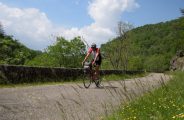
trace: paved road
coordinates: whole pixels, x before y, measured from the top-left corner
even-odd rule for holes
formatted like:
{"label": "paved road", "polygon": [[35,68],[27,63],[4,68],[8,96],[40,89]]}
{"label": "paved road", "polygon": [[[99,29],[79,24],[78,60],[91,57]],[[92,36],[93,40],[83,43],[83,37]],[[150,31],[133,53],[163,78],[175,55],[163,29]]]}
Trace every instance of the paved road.
{"label": "paved road", "polygon": [[97,89],[93,84],[89,89],[85,89],[82,84],[70,84],[58,85],[42,86],[38,86],[18,88],[0,88],[0,120],[99,120],[101,116],[106,115],[110,113],[114,110],[117,109],[120,104],[131,100],[145,92],[151,90],[160,86],[164,84],[169,80],[169,76],[159,73],[152,73],[145,77],[127,80],[125,82],[121,81],[114,81],[103,83],[103,87]]}

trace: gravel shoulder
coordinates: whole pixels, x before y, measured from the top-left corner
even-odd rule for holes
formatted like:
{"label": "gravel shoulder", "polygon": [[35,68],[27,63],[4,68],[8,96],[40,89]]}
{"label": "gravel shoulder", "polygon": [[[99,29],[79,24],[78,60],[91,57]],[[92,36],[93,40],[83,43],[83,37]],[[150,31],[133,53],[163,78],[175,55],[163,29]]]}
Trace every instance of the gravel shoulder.
{"label": "gravel shoulder", "polygon": [[124,81],[118,81],[102,82],[102,87],[97,89],[93,83],[89,89],[85,89],[81,83],[71,84],[56,85],[38,86],[18,88],[0,88],[0,120],[99,120],[101,116],[107,115],[115,110],[122,104],[132,100],[146,92],[150,91],[164,84],[170,80],[170,76],[160,73],[152,73],[145,77],[132,79],[127,79]]}

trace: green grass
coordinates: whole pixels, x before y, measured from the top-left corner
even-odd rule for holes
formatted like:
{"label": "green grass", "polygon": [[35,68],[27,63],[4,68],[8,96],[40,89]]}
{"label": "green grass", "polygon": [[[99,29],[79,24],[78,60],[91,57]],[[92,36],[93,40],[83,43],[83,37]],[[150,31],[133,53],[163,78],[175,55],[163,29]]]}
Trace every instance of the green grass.
{"label": "green grass", "polygon": [[166,85],[164,85],[160,88],[152,92],[148,93],[141,97],[136,99],[135,100],[131,102],[126,104],[127,105],[122,105],[120,109],[111,115],[105,118],[102,119],[105,120],[176,120],[184,120],[184,72],[175,72],[177,73],[173,73],[173,79],[169,81],[170,82]]}
{"label": "green grass", "polygon": [[[82,83],[83,79],[82,81],[82,78],[78,78],[74,80],[71,80],[73,79],[69,80],[60,82],[45,82],[31,83],[15,84],[0,84],[0,88],[6,88],[21,87],[25,87],[34,86],[38,86],[53,85],[59,85],[71,83]],[[101,76],[102,82],[114,80],[121,80],[133,78],[138,77],[142,77],[148,74],[146,74],[146,73],[144,74],[139,74],[129,75],[125,74],[119,75],[111,74],[113,75],[107,75]]]}

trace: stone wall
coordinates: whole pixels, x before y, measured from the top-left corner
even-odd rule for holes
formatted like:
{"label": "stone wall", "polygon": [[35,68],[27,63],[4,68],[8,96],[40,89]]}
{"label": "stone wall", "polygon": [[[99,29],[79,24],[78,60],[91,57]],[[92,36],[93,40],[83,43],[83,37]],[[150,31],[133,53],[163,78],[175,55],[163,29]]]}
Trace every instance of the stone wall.
{"label": "stone wall", "polygon": [[177,52],[176,55],[177,56],[174,56],[172,60],[170,62],[170,69],[173,71],[177,70],[182,71],[184,71],[184,50],[181,50]]}
{"label": "stone wall", "polygon": [[[27,83],[46,82],[51,82],[64,81],[68,81],[75,80],[83,75],[83,69],[81,68],[65,69],[67,68],[58,68],[40,67],[36,67],[20,66],[0,65],[0,84],[14,84]],[[114,74],[134,74],[141,73],[144,71],[131,71],[113,70],[101,70],[100,73],[101,75]]]}

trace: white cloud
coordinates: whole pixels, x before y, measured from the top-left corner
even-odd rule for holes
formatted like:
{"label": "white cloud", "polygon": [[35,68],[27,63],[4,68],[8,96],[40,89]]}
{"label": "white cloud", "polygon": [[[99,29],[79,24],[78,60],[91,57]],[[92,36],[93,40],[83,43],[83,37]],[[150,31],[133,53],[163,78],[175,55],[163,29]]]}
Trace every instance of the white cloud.
{"label": "white cloud", "polygon": [[92,19],[94,19],[94,23],[91,24],[91,25],[78,29],[80,28],[73,28],[65,31],[61,34],[59,35],[65,36],[69,39],[77,35],[80,35],[84,37],[87,41],[90,44],[94,42],[98,44],[99,45],[108,41],[108,40],[116,35],[115,30],[118,21],[120,21],[121,14],[126,11],[130,11],[140,6],[134,1],[136,0],[92,0],[92,2],[90,2],[88,8],[88,12]]}
{"label": "white cloud", "polygon": [[98,26],[111,28],[112,29],[117,23],[120,19],[122,13],[126,11],[130,11],[130,10],[135,8],[139,6],[138,5],[135,1],[136,0],[93,0],[93,1],[89,6],[89,14],[95,21],[95,22]]}
{"label": "white cloud", "polygon": [[47,17],[45,13],[41,12],[37,9],[33,8],[24,9],[16,8],[12,8],[0,3],[0,23],[1,21],[3,25],[6,33],[14,36],[14,38],[19,39],[22,43],[27,45],[29,47],[35,49],[41,49],[46,48],[47,45],[51,44],[51,42],[49,39],[50,34],[54,32],[53,26],[51,22]]}
{"label": "white cloud", "polygon": [[7,34],[11,34],[29,47],[35,49],[41,49],[45,48],[52,43],[53,43],[53,40],[51,40],[51,35],[59,35],[63,36],[68,39],[72,39],[74,37],[79,35],[84,37],[86,41],[90,44],[95,41],[99,46],[102,43],[104,43],[111,38],[115,36],[115,32],[114,29],[120,19],[121,14],[126,11],[129,11],[133,9],[138,7],[138,4],[134,1],[136,0],[92,0],[89,4],[88,8],[88,12],[91,17],[94,21],[91,25],[82,27],[83,28],[75,28],[65,29],[61,26],[62,27],[54,27],[54,23],[53,23],[47,18],[46,14],[42,12],[35,8],[29,8],[25,9],[15,8],[10,7],[2,3],[0,3],[0,20],[4,26]]}
{"label": "white cloud", "polygon": [[77,36],[81,36],[85,38],[85,39],[88,43],[89,44],[93,43],[94,42],[98,44],[99,46],[102,43],[108,42],[106,41],[110,39],[108,38],[112,38],[115,35],[114,32],[112,32],[109,28],[105,28],[97,26],[95,25],[97,24],[91,24],[90,26],[86,26],[80,29],[78,28],[74,28],[62,30],[57,30],[60,32],[56,35],[63,36],[67,39],[71,39]]}

